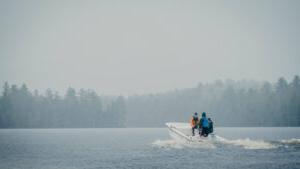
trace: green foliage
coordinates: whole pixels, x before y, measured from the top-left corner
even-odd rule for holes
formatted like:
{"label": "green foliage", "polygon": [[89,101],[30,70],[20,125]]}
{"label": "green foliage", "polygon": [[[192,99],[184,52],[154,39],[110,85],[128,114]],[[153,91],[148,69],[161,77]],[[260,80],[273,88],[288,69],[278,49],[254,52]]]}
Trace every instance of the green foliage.
{"label": "green foliage", "polygon": [[275,85],[268,82],[261,83],[250,81],[239,81],[227,80],[223,82],[219,80],[211,84],[205,84],[199,83],[198,87],[181,90],[175,90],[167,93],[131,96],[127,98],[121,96],[117,97],[111,97],[99,96],[94,91],[81,89],[77,91],[69,86],[66,93],[62,98],[58,93],[48,89],[44,95],[40,95],[36,89],[32,94],[24,83],[20,88],[16,85],[10,85],[6,82],[4,83],[1,97],[0,98],[0,128],[57,128],[74,127],[78,128],[87,127],[153,127],[164,126],[165,122],[172,121],[176,121],[187,122],[193,112],[207,112],[208,116],[212,118],[217,126],[300,126],[300,77],[296,75],[290,83],[283,78],[279,78]]}
{"label": "green foliage", "polygon": [[102,105],[102,98],[97,95],[94,91],[80,89],[78,96],[74,88],[69,87],[63,99],[60,97],[57,92],[53,92],[51,89],[47,89],[45,96],[39,94],[39,93],[36,89],[33,94],[29,92],[25,84],[23,84],[20,89],[15,85],[9,86],[7,82],[3,85],[3,92],[0,98],[0,127],[3,128],[67,128],[77,127],[81,128],[90,127],[124,127],[125,106],[124,101],[120,101],[120,98],[110,98],[106,105]]}
{"label": "green foliage", "polygon": [[127,123],[132,126],[141,126],[145,127],[154,126],[164,126],[164,122],[173,121],[187,122],[194,112],[200,112],[205,111],[215,122],[216,126],[300,126],[300,83],[299,76],[295,76],[292,82],[288,83],[284,78],[280,78],[274,85],[268,82],[262,84],[257,82],[249,81],[237,81],[227,80],[223,82],[219,80],[211,84],[205,84],[199,83],[198,87],[182,90],[177,90],[162,94],[152,95],[132,96],[127,99]]}

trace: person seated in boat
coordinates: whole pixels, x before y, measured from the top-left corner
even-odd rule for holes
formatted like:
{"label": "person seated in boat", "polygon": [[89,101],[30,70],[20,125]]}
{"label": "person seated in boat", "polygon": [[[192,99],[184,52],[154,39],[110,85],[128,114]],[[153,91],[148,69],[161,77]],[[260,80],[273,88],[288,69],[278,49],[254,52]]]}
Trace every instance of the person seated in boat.
{"label": "person seated in boat", "polygon": [[208,117],[208,131],[209,135],[211,133],[213,133],[213,122],[210,117],[209,119]]}
{"label": "person seated in boat", "polygon": [[192,134],[194,137],[195,133],[195,129],[198,129],[199,127],[199,120],[197,112],[196,111],[191,119]]}
{"label": "person seated in boat", "polygon": [[207,117],[206,119],[206,114],[204,111],[202,114],[202,118],[200,119],[200,123],[201,133],[199,129],[199,132],[200,136],[202,136],[207,137],[209,133],[209,123]]}

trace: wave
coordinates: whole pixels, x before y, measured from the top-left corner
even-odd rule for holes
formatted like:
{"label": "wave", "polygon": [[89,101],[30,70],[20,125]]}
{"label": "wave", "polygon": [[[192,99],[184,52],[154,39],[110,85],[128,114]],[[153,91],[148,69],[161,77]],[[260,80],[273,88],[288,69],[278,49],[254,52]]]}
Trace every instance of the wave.
{"label": "wave", "polygon": [[219,136],[215,136],[216,138],[216,142],[224,144],[234,145],[236,146],[240,146],[246,149],[270,149],[277,148],[277,145],[273,144],[272,143],[261,140],[252,140],[248,138],[244,139],[229,140]]}
{"label": "wave", "polygon": [[[177,149],[188,148],[204,148],[208,149],[215,148],[219,145],[230,145],[237,146],[241,147],[245,149],[273,149],[278,147],[278,145],[273,144],[273,143],[261,140],[253,140],[248,138],[244,139],[238,139],[232,140],[221,137],[216,135],[214,139],[210,140],[206,140],[201,142],[190,142],[178,139],[161,140],[157,140],[152,143],[153,147],[164,148],[173,148]],[[296,139],[297,143],[300,143],[300,139]],[[296,140],[288,140],[291,141],[291,142]]]}
{"label": "wave", "polygon": [[294,138],[286,140],[281,140],[280,142],[284,144],[300,144],[300,139]]}

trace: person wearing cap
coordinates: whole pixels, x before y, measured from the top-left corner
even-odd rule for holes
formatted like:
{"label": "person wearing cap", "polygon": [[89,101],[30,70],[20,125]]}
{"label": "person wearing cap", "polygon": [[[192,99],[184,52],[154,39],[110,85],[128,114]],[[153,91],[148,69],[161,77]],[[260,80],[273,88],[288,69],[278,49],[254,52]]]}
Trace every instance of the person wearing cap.
{"label": "person wearing cap", "polygon": [[202,114],[202,118],[200,120],[200,125],[199,125],[202,130],[200,135],[206,137],[208,136],[209,132],[209,122],[207,118],[206,117],[206,112],[203,112]]}
{"label": "person wearing cap", "polygon": [[195,133],[195,129],[198,129],[199,127],[199,120],[197,112],[196,111],[191,119],[192,134],[194,137]]}

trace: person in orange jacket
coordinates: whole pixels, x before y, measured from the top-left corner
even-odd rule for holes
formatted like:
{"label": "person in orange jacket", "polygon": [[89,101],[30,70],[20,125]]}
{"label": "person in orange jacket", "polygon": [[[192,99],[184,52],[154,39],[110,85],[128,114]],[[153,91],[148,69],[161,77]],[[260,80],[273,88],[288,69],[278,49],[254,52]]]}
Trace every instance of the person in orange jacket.
{"label": "person in orange jacket", "polygon": [[194,130],[199,128],[199,120],[197,112],[196,111],[191,119],[192,134],[194,136],[195,135],[195,131]]}

